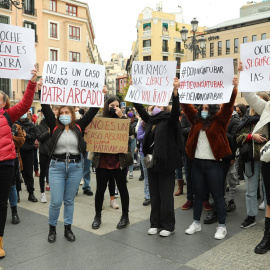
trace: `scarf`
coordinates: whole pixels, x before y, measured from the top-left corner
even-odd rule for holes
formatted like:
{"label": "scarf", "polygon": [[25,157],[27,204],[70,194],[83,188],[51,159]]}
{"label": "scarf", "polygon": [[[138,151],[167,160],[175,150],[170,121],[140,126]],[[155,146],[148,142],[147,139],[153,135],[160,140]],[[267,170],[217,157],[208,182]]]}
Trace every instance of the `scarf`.
{"label": "scarf", "polygon": [[[155,129],[154,144],[154,167],[155,167],[160,171],[165,171],[166,167],[167,156],[168,136],[168,130],[169,124],[170,112],[165,111],[161,111],[161,112],[155,115],[151,116],[148,122],[145,127],[145,133],[144,142],[148,142],[147,141],[150,135],[153,125],[156,125]],[[146,154],[150,152],[150,145],[147,145],[147,143],[143,143],[143,150],[144,154]]]}

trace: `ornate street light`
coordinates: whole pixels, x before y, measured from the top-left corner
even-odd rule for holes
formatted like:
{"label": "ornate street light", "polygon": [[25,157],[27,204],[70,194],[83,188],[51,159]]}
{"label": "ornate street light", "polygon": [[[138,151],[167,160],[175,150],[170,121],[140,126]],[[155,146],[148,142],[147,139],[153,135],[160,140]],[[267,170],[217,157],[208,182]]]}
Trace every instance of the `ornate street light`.
{"label": "ornate street light", "polygon": [[[202,35],[197,41],[195,34],[197,30],[199,21],[198,23],[195,17],[191,22],[192,30],[193,34],[191,43],[187,44],[186,45],[188,31],[184,26],[181,31],[180,29],[181,38],[184,43],[184,48],[189,50],[192,51],[193,51],[193,61],[195,61],[197,53],[198,54],[202,54],[202,56],[205,52],[206,40]],[[199,44],[199,45],[197,44],[198,42]]]}
{"label": "ornate street light", "polygon": [[0,8],[2,4],[3,5],[9,6],[12,5],[16,8],[18,9],[22,9],[24,8],[24,4],[25,0],[18,1],[16,0],[0,0]]}

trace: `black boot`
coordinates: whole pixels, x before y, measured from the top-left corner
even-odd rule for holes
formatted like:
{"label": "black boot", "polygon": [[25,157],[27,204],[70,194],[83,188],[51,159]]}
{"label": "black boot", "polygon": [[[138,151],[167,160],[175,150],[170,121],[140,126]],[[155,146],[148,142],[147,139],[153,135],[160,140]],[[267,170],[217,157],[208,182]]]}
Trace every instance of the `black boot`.
{"label": "black boot", "polygon": [[265,225],[264,236],[260,243],[256,246],[254,252],[257,254],[263,254],[267,253],[268,250],[270,250],[270,218],[266,217],[265,218]]}
{"label": "black boot", "polygon": [[218,218],[216,208],[214,205],[211,211],[208,211],[208,213],[206,217],[204,219],[204,224],[212,224],[218,221]]}
{"label": "black boot", "polygon": [[67,239],[68,241],[73,242],[76,240],[75,237],[75,236],[72,231],[71,228],[71,224],[63,226],[65,227],[65,231],[64,235]]}
{"label": "black boot", "polygon": [[29,193],[28,201],[34,202],[38,202],[37,198],[35,197],[33,193]]}
{"label": "black boot", "polygon": [[99,213],[97,212],[95,216],[94,220],[92,224],[92,229],[99,229],[101,224],[101,213]]}
{"label": "black boot", "polygon": [[11,206],[12,214],[12,224],[16,224],[20,223],[20,221],[19,217],[17,213],[17,208],[18,207],[14,206],[12,208]]}
{"label": "black boot", "polygon": [[56,240],[56,226],[54,226],[50,225],[49,233],[48,238],[48,242],[51,243],[55,242]]}
{"label": "black boot", "polygon": [[121,229],[127,227],[130,223],[129,219],[128,214],[122,214],[121,218],[118,224],[117,225],[117,229]]}
{"label": "black boot", "polygon": [[144,179],[144,174],[143,170],[141,170],[141,174],[139,178],[139,181],[143,181]]}

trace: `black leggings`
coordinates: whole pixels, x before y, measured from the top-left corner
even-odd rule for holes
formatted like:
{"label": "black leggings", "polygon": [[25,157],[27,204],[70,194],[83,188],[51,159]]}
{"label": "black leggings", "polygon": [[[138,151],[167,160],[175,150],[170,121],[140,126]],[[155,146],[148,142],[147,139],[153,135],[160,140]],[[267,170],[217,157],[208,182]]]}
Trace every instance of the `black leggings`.
{"label": "black leggings", "polygon": [[40,189],[41,193],[44,193],[45,187],[45,176],[46,178],[46,182],[49,183],[48,176],[49,164],[50,160],[48,155],[39,153],[41,154],[39,155],[40,165],[40,175],[39,179]]}
{"label": "black leggings", "polygon": [[33,169],[34,151],[33,149],[30,150],[20,151],[21,156],[23,165],[22,175],[25,183],[27,187],[27,190],[29,194],[32,194],[34,190],[34,186]]}
{"label": "black leggings", "polygon": [[9,192],[10,187],[13,180],[14,168],[14,166],[8,165],[3,165],[5,166],[0,166],[0,237],[3,237],[4,233],[5,226],[7,214],[7,204]]}
{"label": "black leggings", "polygon": [[270,169],[270,162],[266,163],[267,162],[261,162],[261,171],[262,175],[265,188],[266,195],[267,205],[270,206],[270,173],[269,175]]}
{"label": "black leggings", "polygon": [[97,186],[96,184],[95,205],[95,209],[97,213],[101,212],[104,198],[104,194],[106,190],[108,181],[111,177],[115,179],[120,194],[123,214],[127,214],[129,210],[129,195],[126,183],[126,168],[122,169],[124,170],[118,169],[110,169],[96,168],[96,178]]}
{"label": "black leggings", "polygon": [[113,175],[110,175],[108,180],[109,180],[108,186],[109,190],[109,193],[111,197],[115,195],[115,181]]}

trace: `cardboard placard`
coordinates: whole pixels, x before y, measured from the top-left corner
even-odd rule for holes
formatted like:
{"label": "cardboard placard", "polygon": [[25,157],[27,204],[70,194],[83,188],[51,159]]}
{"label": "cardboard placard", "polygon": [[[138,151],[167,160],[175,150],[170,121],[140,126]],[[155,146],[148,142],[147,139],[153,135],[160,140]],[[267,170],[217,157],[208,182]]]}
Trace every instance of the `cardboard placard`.
{"label": "cardboard placard", "polygon": [[125,98],[126,101],[144,104],[152,105],[167,106],[170,100],[172,94],[173,88],[173,82],[176,75],[176,61],[134,61],[132,65],[132,85],[129,86],[129,89]]}
{"label": "cardboard placard", "polygon": [[265,40],[254,42],[246,43],[240,45],[240,57],[243,64],[243,71],[240,72],[240,75],[238,91],[241,92],[252,92],[265,91],[269,91],[270,87],[270,39]]}
{"label": "cardboard placard", "polygon": [[196,104],[213,104],[228,103],[232,94],[233,86],[232,84],[234,75],[233,62],[233,58],[226,58],[222,59],[204,60],[189,62],[183,62],[181,65],[180,75],[180,79],[179,98],[181,103]]}
{"label": "cardboard placard", "polygon": [[34,67],[35,61],[35,31],[32,29],[5,24],[0,24],[0,78],[19,79],[23,79],[28,80],[32,78],[31,71]]}
{"label": "cardboard placard", "polygon": [[44,62],[43,75],[43,85],[41,91],[41,104],[51,104],[75,106],[94,107],[104,107],[104,95],[102,91],[105,79],[105,67],[101,65],[97,65],[88,63],[53,61]]}
{"label": "cardboard placard", "polygon": [[99,117],[95,117],[92,121],[87,128],[87,134],[85,134],[84,138],[87,143],[87,151],[91,152],[108,153],[128,153],[129,127],[130,124],[128,119],[120,119]]}

